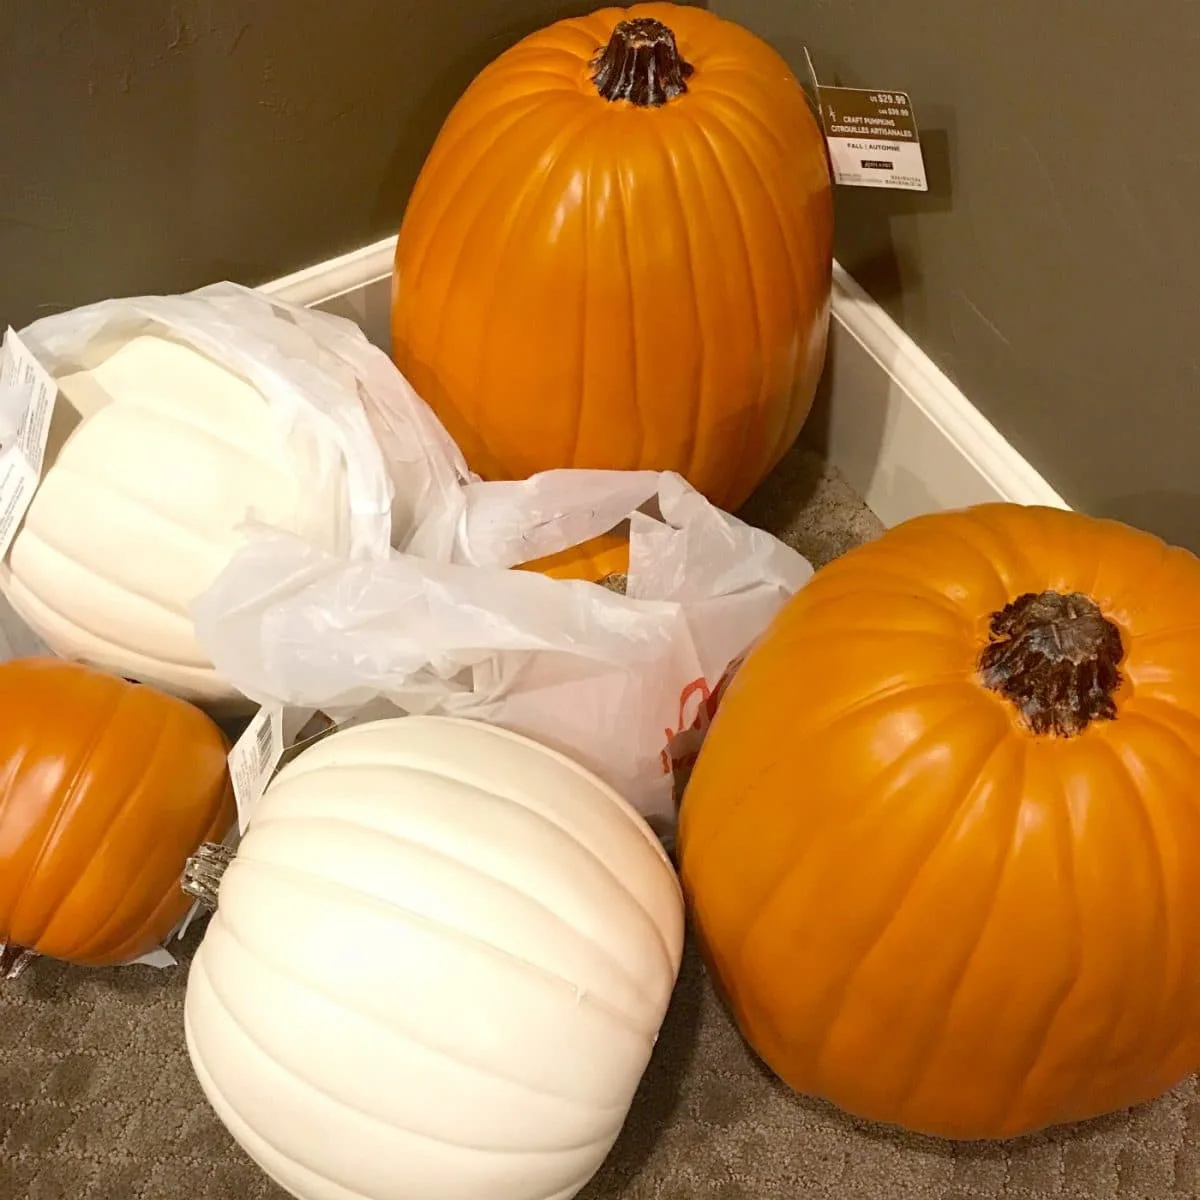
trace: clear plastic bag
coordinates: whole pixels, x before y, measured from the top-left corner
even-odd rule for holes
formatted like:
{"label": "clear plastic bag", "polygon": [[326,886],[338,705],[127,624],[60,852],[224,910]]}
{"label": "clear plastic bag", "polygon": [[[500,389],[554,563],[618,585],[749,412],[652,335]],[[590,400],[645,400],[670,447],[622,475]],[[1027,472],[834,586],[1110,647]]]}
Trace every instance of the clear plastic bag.
{"label": "clear plastic bag", "polygon": [[[812,573],[808,562],[781,542],[712,507],[676,474],[553,470],[521,482],[482,482],[470,473],[454,441],[385,355],[349,320],[280,302],[225,282],[182,296],[115,299],[45,318],[21,332],[26,344],[54,376],[93,367],[123,340],[162,327],[247,379],[268,399],[284,436],[297,433],[315,470],[344,469],[350,536],[337,554],[247,518],[245,543],[192,607],[197,641],[222,678],[254,701],[345,713],[378,696],[410,712],[446,712],[492,720],[564,750],[609,780],[666,835],[674,822],[672,775],[696,752],[724,678],[781,605]],[[588,583],[559,581],[507,568],[568,549],[629,521],[630,564],[625,595]]]}
{"label": "clear plastic bag", "polygon": [[[674,775],[694,757],[725,677],[781,606],[813,573],[808,561],[782,542],[713,507],[676,474],[647,472],[552,471],[519,483],[465,483],[452,504],[417,527],[404,552],[383,561],[341,561],[290,535],[260,527],[193,609],[198,638],[220,671],[258,703],[315,708],[337,717],[379,696],[408,712],[436,712],[482,719],[526,734],[577,759],[625,795],[667,841],[674,827]],[[630,519],[630,564],[625,595],[585,581],[560,581],[506,567],[576,545],[621,523]]]}

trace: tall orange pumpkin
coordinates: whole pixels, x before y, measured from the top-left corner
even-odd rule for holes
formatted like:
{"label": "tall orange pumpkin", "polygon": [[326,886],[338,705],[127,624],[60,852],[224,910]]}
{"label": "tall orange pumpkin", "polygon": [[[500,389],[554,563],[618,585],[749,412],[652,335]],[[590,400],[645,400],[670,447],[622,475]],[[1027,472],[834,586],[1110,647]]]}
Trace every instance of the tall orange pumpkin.
{"label": "tall orange pumpkin", "polygon": [[801,86],[780,56],[750,32],[699,8],[648,3],[559,22],[526,38],[499,56],[476,78],[449,115],[415,185],[400,231],[395,260],[392,330],[394,360],[458,442],[471,468],[486,478],[518,478],[557,467],[675,470],[722,508],[737,509],[792,444],[812,404],[827,341],[832,261],[832,204],[825,146]]}
{"label": "tall orange pumpkin", "polygon": [[0,948],[10,963],[22,949],[92,967],[128,963],[152,950],[180,922],[191,902],[179,886],[186,858],[204,841],[222,839],[236,819],[227,766],[228,741],[206,715],[183,701],[78,664],[48,658],[18,659],[0,666]]}
{"label": "tall orange pumpkin", "polygon": [[862,1116],[952,1138],[1006,1137],[1115,1110],[1155,1097],[1200,1065],[1200,560],[1141,531],[1066,511],[997,505],[911,520],[822,570],[782,611],[729,686],[684,796],[680,833],[681,872],[705,956],[747,1038],[784,1081]]}

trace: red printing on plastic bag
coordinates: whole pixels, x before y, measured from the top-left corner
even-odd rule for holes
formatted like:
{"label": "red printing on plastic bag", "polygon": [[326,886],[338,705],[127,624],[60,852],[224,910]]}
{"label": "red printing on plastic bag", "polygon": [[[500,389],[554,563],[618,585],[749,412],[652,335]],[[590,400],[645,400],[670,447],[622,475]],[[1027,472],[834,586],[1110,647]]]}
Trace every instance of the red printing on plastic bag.
{"label": "red printing on plastic bag", "polygon": [[[701,745],[727,687],[744,659],[744,655],[731,661],[714,688],[710,689],[704,676],[694,679],[680,690],[678,724],[676,729],[664,728],[665,744],[660,756],[663,775],[690,768],[697,758]],[[695,705],[694,715],[688,720],[689,707]]]}

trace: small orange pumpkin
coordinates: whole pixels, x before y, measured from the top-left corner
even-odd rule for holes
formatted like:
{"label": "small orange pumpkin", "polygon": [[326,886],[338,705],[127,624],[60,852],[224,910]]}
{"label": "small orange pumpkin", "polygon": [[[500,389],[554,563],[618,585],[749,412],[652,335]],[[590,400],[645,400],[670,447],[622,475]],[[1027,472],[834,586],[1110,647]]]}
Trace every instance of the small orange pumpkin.
{"label": "small orange pumpkin", "polygon": [[204,841],[222,839],[237,819],[227,767],[228,740],[207,716],[182,700],[75,663],[46,658],[17,659],[0,665],[0,944],[11,961],[21,949],[87,966],[114,965],[138,959],[163,941],[192,904],[179,886],[186,858]]}
{"label": "small orange pumpkin", "polygon": [[628,573],[630,548],[627,535],[611,532],[579,545],[520,565],[519,569],[533,571],[556,579],[598,582],[613,575]]}
{"label": "small orange pumpkin", "polygon": [[832,200],[825,145],[801,86],[778,54],[748,31],[697,7],[645,3],[628,9],[610,8],[543,28],[504,52],[477,77],[451,112],[421,172],[405,213],[395,257],[392,327],[394,361],[455,437],[472,469],[486,479],[511,479],[559,467],[675,470],[719,507],[736,510],[792,444],[812,404],[826,349],[832,266]]}
{"label": "small orange pumpkin", "polygon": [[911,520],[831,564],[791,600],[747,658],[724,697],[685,793],[678,836],[682,878],[706,958],[748,1040],[787,1083],[862,1116],[952,1138],[1006,1137],[1127,1107],[1157,1096],[1200,1066],[1200,559],[1130,527],[1059,510],[993,505]]}

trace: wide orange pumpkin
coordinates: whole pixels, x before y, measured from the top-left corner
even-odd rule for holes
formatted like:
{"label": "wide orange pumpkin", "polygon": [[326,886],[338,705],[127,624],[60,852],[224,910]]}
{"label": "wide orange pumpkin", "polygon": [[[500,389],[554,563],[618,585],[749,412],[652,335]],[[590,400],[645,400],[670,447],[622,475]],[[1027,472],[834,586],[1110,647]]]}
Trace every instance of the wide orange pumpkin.
{"label": "wide orange pumpkin", "polygon": [[786,1082],[861,1116],[953,1138],[1002,1138],[1115,1110],[1152,1098],[1200,1067],[1200,559],[1127,526],[1058,510],[995,505],[911,520],[827,566],[782,611],[729,686],[684,795],[679,840],[683,881],[707,960],[747,1039]]}
{"label": "wide orange pumpkin", "polygon": [[473,82],[447,118],[412,193],[396,248],[392,324],[394,360],[456,439],[472,469],[487,479],[519,478],[557,467],[675,470],[720,507],[737,509],[792,443],[812,404],[826,349],[832,262],[832,203],[826,149],[802,88],[780,55],[748,31],[699,8],[647,3],[560,22],[527,37],[499,56]]}
{"label": "wide orange pumpkin", "polygon": [[227,768],[228,742],[218,727],[200,711],[181,700],[81,665],[45,657],[0,664],[0,958],[11,964],[24,950],[90,966],[114,965],[137,959],[158,945],[181,920],[191,902],[179,886],[186,859],[203,841],[221,840],[237,818]]}

